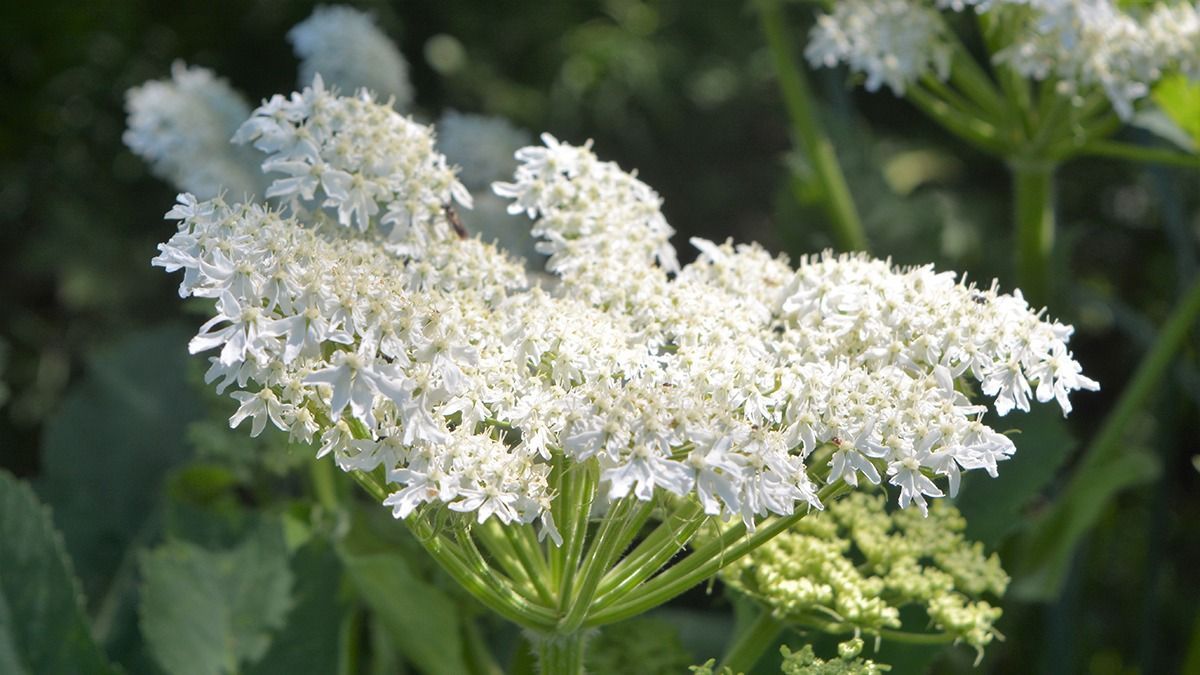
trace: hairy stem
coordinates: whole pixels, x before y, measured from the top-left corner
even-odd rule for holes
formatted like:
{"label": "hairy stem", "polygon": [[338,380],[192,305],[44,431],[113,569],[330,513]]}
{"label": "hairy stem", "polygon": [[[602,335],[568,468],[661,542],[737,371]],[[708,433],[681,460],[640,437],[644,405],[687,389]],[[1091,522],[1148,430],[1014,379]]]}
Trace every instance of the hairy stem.
{"label": "hairy stem", "polygon": [[581,675],[584,671],[584,659],[586,635],[582,632],[576,632],[565,634],[541,635],[535,641],[537,648],[540,675]]}

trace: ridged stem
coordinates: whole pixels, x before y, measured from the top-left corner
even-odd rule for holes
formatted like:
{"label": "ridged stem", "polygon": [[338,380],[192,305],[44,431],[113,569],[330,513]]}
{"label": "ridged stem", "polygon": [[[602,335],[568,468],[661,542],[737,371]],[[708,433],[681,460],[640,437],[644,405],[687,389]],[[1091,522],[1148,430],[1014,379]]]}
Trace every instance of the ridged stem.
{"label": "ridged stem", "polygon": [[1052,162],[1014,160],[1010,164],[1013,177],[1015,226],[1017,235],[1017,252],[1016,261],[1018,286],[1033,307],[1043,307],[1048,300],[1050,292],[1050,261],[1055,235],[1053,174],[1057,166]]}

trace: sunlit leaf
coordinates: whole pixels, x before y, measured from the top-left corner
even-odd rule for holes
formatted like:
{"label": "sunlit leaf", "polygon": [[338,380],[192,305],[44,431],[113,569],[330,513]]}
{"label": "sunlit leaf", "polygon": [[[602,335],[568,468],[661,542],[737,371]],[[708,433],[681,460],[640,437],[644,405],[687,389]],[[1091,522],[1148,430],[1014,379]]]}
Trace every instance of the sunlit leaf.
{"label": "sunlit leaf", "polygon": [[1154,88],[1152,97],[1165,114],[1183,131],[1188,135],[1192,143],[1190,148],[1194,153],[1200,146],[1200,82],[1192,82],[1184,74],[1176,73],[1163,78]]}
{"label": "sunlit leaf", "polygon": [[143,556],[140,564],[144,582],[139,613],[142,632],[154,657],[166,671],[175,675],[215,675],[238,672],[243,664],[256,662],[268,651],[274,633],[283,627],[291,602],[292,577],[281,527],[276,523],[264,523],[236,548],[222,551],[211,551],[183,541],[173,541]]}
{"label": "sunlit leaf", "polygon": [[451,597],[416,574],[405,556],[400,553],[355,547],[354,541],[347,541],[338,551],[348,578],[361,601],[368,606],[383,625],[401,653],[424,672],[433,675],[455,675],[467,672],[460,633],[459,609]]}

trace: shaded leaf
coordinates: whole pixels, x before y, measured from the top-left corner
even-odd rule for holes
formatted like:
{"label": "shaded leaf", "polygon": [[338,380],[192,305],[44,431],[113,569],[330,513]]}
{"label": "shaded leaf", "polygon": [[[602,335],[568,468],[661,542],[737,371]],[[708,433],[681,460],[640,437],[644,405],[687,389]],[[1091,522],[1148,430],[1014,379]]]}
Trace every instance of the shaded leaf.
{"label": "shaded leaf", "polygon": [[188,332],[176,326],[140,333],[98,354],[90,361],[88,374],[67,396],[59,413],[48,423],[44,437],[39,494],[54,507],[55,520],[79,569],[85,590],[98,599],[131,542],[156,511],[162,478],[168,470],[182,462],[188,453],[184,442],[186,426],[200,416],[200,406],[186,378]]}
{"label": "shaded leaf", "polygon": [[15,675],[49,673],[114,673],[118,671],[109,665],[103,652],[93,641],[83,605],[81,592],[59,534],[55,531],[48,511],[40,504],[30,488],[6,472],[0,471],[0,672]]}
{"label": "shaded leaf", "polygon": [[357,552],[350,541],[338,551],[347,573],[347,578],[363,603],[367,605],[387,629],[396,646],[406,658],[430,675],[457,675],[467,671],[463,653],[458,607],[451,597],[416,574],[405,557],[394,552],[372,551]]}
{"label": "shaded leaf", "polygon": [[1081,538],[1095,523],[1117,494],[1133,486],[1145,483],[1157,478],[1161,470],[1159,459],[1148,451],[1136,450],[1093,468],[1085,480],[1078,481],[1079,489],[1073,493],[1064,494],[1052,510],[1037,521],[1022,544],[1022,554],[1009,592],[1019,598],[1032,601],[1048,601],[1057,597],[1067,574],[1075,550]]}
{"label": "shaded leaf", "polygon": [[237,671],[241,665],[261,659],[270,645],[273,632],[282,627],[291,602],[292,577],[281,527],[273,522],[263,524],[236,548],[224,551],[211,551],[182,541],[174,541],[142,556],[141,567],[144,583],[139,611],[141,628],[151,653],[163,668],[174,675],[212,675]]}
{"label": "shaded leaf", "polygon": [[342,569],[334,552],[324,543],[315,541],[296,552],[291,562],[291,568],[296,579],[296,587],[293,596],[294,606],[288,614],[286,623],[271,643],[269,649],[259,662],[246,670],[251,675],[288,675],[296,673],[338,673],[339,649],[339,626],[346,609],[339,597]]}
{"label": "shaded leaf", "polygon": [[995,478],[974,472],[964,477],[962,490],[955,504],[967,521],[966,537],[983,543],[988,549],[992,549],[1007,535],[1023,522],[1023,514],[1027,506],[1045,490],[1078,444],[1068,430],[1065,421],[1054,406],[1038,406],[1028,413],[1007,418],[1020,433],[1012,436],[1018,450],[1011,459],[999,464],[999,475]]}

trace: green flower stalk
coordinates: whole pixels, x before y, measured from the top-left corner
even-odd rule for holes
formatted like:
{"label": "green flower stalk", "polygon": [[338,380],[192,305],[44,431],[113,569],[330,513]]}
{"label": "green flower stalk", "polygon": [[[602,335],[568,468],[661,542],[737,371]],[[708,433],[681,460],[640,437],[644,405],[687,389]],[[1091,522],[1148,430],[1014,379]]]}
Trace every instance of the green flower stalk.
{"label": "green flower stalk", "polygon": [[831,140],[820,122],[811,88],[803,71],[795,65],[793,54],[794,48],[788,31],[780,0],[759,0],[758,5],[761,27],[767,41],[795,138],[806,158],[813,168],[814,175],[821,188],[822,199],[837,247],[846,251],[864,251],[868,249],[868,242],[857,210]]}

